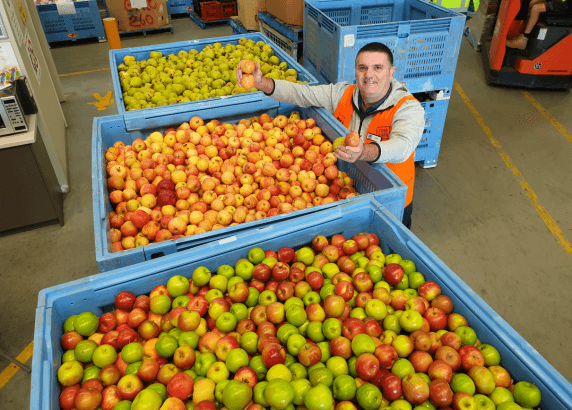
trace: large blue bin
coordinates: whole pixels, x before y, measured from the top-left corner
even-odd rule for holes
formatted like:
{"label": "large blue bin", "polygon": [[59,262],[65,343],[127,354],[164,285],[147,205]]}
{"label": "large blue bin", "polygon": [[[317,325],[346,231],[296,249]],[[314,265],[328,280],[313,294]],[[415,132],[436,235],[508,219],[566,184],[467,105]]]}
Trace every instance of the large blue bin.
{"label": "large blue bin", "polygon": [[495,346],[501,354],[501,365],[509,371],[515,381],[526,380],[534,383],[542,392],[541,409],[546,410],[572,410],[572,386],[516,332],[414,235],[409,231],[374,199],[357,203],[341,203],[331,208],[298,218],[294,224],[290,221],[285,221],[270,228],[240,233],[231,241],[227,240],[204,245],[199,248],[145,263],[90,277],[42,290],[39,295],[35,327],[30,406],[32,410],[57,410],[60,389],[57,379],[57,373],[63,352],[60,343],[64,321],[70,315],[90,311],[98,315],[113,310],[114,298],[120,291],[128,290],[137,295],[148,293],[157,285],[165,284],[171,276],[179,274],[189,278],[197,267],[204,266],[214,272],[223,264],[234,264],[238,259],[247,257],[249,250],[253,247],[276,250],[283,246],[290,246],[296,249],[309,244],[315,235],[329,236],[340,233],[348,237],[363,231],[376,233],[379,237],[384,253],[397,253],[406,259],[412,260],[426,279],[436,281],[442,289],[454,302],[454,311],[465,316],[481,341]]}
{"label": "large blue bin", "polygon": [[36,6],[45,35],[48,43],[60,41],[74,41],[78,39],[92,38],[95,37],[100,41],[106,41],[106,36],[96,0],[89,0],[85,1],[77,1],[73,3],[75,8],[75,14],[59,15],[56,4],[38,5]]}
{"label": "large blue bin", "polygon": [[[117,68],[123,61],[124,56],[129,55],[135,56],[137,60],[148,59],[151,51],[158,51],[166,55],[177,53],[181,50],[187,51],[193,49],[200,51],[207,45],[219,42],[224,45],[228,43],[236,45],[240,38],[250,39],[256,42],[263,41],[271,46],[276,56],[298,72],[298,80],[305,81],[310,85],[318,83],[316,79],[296,61],[268,38],[260,33],[250,33],[231,36],[198,40],[194,40],[151,46],[113,50],[109,51],[111,73],[118,112],[125,117],[126,125],[128,130],[140,129],[140,124],[145,124],[145,119],[156,117],[169,110],[170,106],[157,107],[130,111],[126,111]],[[227,106],[238,104],[245,98],[256,98],[262,96],[262,92],[258,92],[228,96],[178,104],[174,105],[181,111],[189,110],[193,107],[203,107],[224,101]]]}
{"label": "large blue bin", "polygon": [[355,58],[360,48],[369,42],[380,42],[387,45],[393,51],[396,70],[395,78],[404,83],[411,93],[439,90],[451,92],[466,16],[424,0],[364,0],[357,2],[349,2],[345,0],[310,0],[304,2],[304,44],[303,51],[305,67],[316,71],[327,82],[336,83],[342,81],[355,82]]}
{"label": "large blue bin", "polygon": [[[225,101],[219,99],[206,104],[192,106],[188,105],[164,107],[160,114],[148,119],[138,125],[139,131],[129,131],[121,115],[95,118],[93,123],[92,152],[92,183],[94,224],[96,259],[101,272],[128,266],[137,263],[147,261],[159,256],[171,254],[222,238],[229,237],[243,230],[256,229],[266,226],[272,226],[282,220],[296,220],[298,216],[336,205],[332,203],[233,226],[188,237],[172,240],[114,253],[110,252],[111,244],[108,235],[110,227],[108,215],[113,209],[109,199],[109,194],[106,182],[105,151],[117,141],[122,141],[129,145],[136,138],[145,138],[153,131],[163,131],[172,126],[177,126],[196,115],[206,120],[215,119],[226,122],[235,123],[242,119],[267,113],[272,117],[282,114],[288,115],[295,109],[299,111],[303,118],[313,118],[326,136],[332,140],[346,135],[347,131],[329,112],[322,108],[302,108],[278,102],[270,97],[257,94],[251,97],[238,95],[234,105],[228,107]],[[406,195],[406,187],[396,175],[383,164],[375,169],[366,163],[360,162],[354,164],[338,161],[338,168],[348,173],[355,181],[357,191],[365,196],[373,196],[401,221]],[[362,195],[342,201],[347,202],[361,200]]]}

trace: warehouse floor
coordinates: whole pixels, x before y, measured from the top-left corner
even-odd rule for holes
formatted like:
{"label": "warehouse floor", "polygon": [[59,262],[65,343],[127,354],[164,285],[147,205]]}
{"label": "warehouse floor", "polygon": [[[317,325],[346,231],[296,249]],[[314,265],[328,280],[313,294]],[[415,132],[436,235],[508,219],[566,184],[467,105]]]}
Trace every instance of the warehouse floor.
{"label": "warehouse floor", "polygon": [[[570,315],[572,287],[572,185],[569,181],[572,174],[572,118],[569,114],[572,101],[571,92],[531,91],[529,95],[553,116],[553,124],[561,124],[560,131],[544,117],[521,90],[486,86],[480,55],[463,39],[455,78],[459,87],[452,93],[437,167],[430,169],[417,167],[412,231],[568,380],[572,382],[572,320]],[[65,198],[65,226],[53,225],[0,238],[0,248],[2,296],[0,300],[0,351],[16,358],[33,340],[35,310],[38,292],[45,288],[98,273],[94,250],[91,184],[91,125],[94,116],[106,116],[118,113],[114,103],[101,112],[87,102],[96,102],[93,93],[104,95],[112,89],[107,42],[53,47],[52,55],[60,75],[96,70],[100,71],[60,77],[68,99],[62,105],[69,127],[67,131],[70,191]],[[232,35],[231,27],[202,30],[186,18],[172,20],[176,34],[153,34],[122,39],[123,48]],[[29,408],[30,375],[20,369],[0,390],[0,402],[5,409]],[[473,113],[461,97],[460,91],[465,93],[474,108]],[[8,367],[9,362],[0,356],[0,372]],[[0,383],[7,381],[5,372],[0,378]],[[489,136],[481,126],[490,128]],[[480,125],[475,116],[482,118]]]}

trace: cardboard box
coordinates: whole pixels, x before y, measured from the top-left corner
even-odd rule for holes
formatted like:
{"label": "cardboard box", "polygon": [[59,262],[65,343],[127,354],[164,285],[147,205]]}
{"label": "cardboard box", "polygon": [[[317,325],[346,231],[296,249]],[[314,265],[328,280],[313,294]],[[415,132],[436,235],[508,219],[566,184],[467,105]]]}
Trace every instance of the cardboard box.
{"label": "cardboard box", "polygon": [[239,19],[243,26],[248,30],[252,30],[259,31],[258,11],[266,11],[266,0],[237,0],[237,10]]}
{"label": "cardboard box", "polygon": [[303,0],[266,0],[266,11],[281,20],[288,24],[303,26]]}
{"label": "cardboard box", "polygon": [[120,32],[144,30],[163,27],[168,24],[168,14],[166,0],[146,0],[147,7],[143,8],[133,8],[130,0],[126,1],[122,0],[106,0],[110,15],[117,20],[118,28]]}

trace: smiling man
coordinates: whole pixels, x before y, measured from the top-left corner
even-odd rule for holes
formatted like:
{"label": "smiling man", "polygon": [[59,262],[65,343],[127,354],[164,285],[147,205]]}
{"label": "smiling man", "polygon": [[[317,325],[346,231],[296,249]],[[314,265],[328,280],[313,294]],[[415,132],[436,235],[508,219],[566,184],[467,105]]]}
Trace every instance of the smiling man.
{"label": "smiling man", "polygon": [[[355,62],[356,74],[356,85],[345,82],[334,84],[311,86],[263,77],[258,63],[253,74],[256,88],[279,101],[305,107],[314,106],[323,107],[331,113],[350,131],[356,132],[361,136],[359,147],[338,147],[334,154],[338,158],[347,162],[364,161],[374,163],[385,163],[408,187],[403,220],[403,224],[410,229],[411,223],[413,189],[415,173],[414,164],[414,151],[422,136],[425,124],[423,107],[400,82],[394,79],[393,55],[388,47],[380,43],[369,43],[358,51]],[[240,83],[242,72],[237,68],[237,79]]]}

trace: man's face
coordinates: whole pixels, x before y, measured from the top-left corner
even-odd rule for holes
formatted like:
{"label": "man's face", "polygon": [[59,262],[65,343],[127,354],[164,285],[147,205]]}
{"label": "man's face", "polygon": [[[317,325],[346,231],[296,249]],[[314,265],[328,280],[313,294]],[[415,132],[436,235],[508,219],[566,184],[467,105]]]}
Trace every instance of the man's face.
{"label": "man's face", "polygon": [[395,71],[395,67],[390,67],[387,54],[380,52],[363,52],[357,57],[356,64],[356,82],[363,100],[366,104],[370,105],[378,101],[387,93]]}

